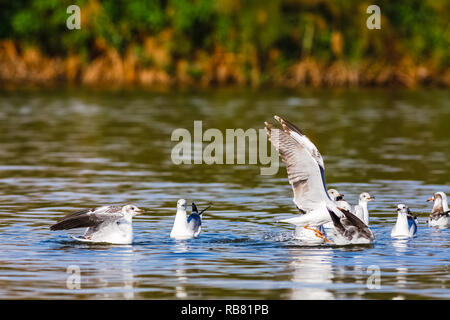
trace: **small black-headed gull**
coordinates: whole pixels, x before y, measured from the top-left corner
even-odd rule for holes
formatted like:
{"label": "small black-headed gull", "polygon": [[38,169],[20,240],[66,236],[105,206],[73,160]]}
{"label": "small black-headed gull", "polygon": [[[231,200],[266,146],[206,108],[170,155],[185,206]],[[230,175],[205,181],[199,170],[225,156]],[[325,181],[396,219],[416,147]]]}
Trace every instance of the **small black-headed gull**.
{"label": "small black-headed gull", "polygon": [[[341,193],[335,189],[328,189],[327,194],[328,192],[329,197],[334,201],[339,209],[344,209],[353,213],[355,213],[354,212],[351,205],[344,198],[344,194]],[[327,229],[334,228],[334,225],[332,221],[328,222],[322,226]]]}
{"label": "small black-headed gull", "polygon": [[177,211],[170,237],[179,240],[183,240],[198,237],[201,231],[201,224],[202,220],[201,216],[203,212],[207,210],[209,207],[205,208],[199,213],[195,203],[192,203],[192,213],[187,218],[186,207],[186,202],[183,198],[177,201]]}
{"label": "small black-headed gull", "polygon": [[[298,217],[282,220],[280,221],[296,225],[296,232],[302,228],[317,228],[328,222],[333,221],[329,212],[333,212],[338,218],[345,217],[344,213],[340,211],[337,205],[330,197],[327,192],[324,171],[324,162],[320,153],[314,144],[303,134],[299,128],[287,121],[277,116],[273,117],[281,124],[283,130],[276,128],[265,121],[265,127],[270,140],[274,146],[278,151],[283,162],[286,166],[289,182],[292,187],[294,195],[293,201],[299,211],[304,214]],[[362,222],[363,226],[358,226],[362,229],[373,238],[372,231]],[[316,229],[310,231],[318,237],[323,237],[323,233]]]}
{"label": "small black-headed gull", "polygon": [[57,223],[50,227],[51,231],[60,230],[65,230],[77,228],[87,228],[82,237],[72,237],[77,240],[84,242],[98,242],[116,244],[131,244],[133,239],[132,218],[143,211],[134,205],[126,205],[124,206],[105,206],[82,210],[67,215]]}
{"label": "small black-headed gull", "polygon": [[374,235],[365,223],[355,215],[346,209],[340,208],[341,212],[345,215],[342,217],[338,217],[333,211],[329,210],[330,215],[334,224],[335,234],[334,242],[339,245],[346,244],[366,244],[374,242]]}
{"label": "small black-headed gull", "polygon": [[448,205],[446,194],[443,192],[436,192],[433,197],[430,198],[426,201],[434,201],[433,209],[428,220],[428,225],[435,227],[440,227],[444,228],[450,226],[450,211]]}
{"label": "small black-headed gull", "polygon": [[365,192],[364,192],[360,194],[359,199],[359,203],[354,208],[354,212],[356,216],[360,219],[368,226],[369,224],[369,219],[368,202],[373,201],[374,201],[375,197],[372,197],[369,193]]}
{"label": "small black-headed gull", "polygon": [[410,238],[415,236],[417,231],[417,218],[413,215],[408,207],[404,204],[398,204],[397,209],[398,216],[397,217],[397,221],[391,233],[391,237],[396,238]]}
{"label": "small black-headed gull", "polygon": [[344,198],[344,194],[343,194],[339,192],[335,189],[328,189],[327,193],[334,202],[335,200],[335,202],[338,207],[338,208],[342,208],[349,211],[352,211],[350,203],[345,200]]}

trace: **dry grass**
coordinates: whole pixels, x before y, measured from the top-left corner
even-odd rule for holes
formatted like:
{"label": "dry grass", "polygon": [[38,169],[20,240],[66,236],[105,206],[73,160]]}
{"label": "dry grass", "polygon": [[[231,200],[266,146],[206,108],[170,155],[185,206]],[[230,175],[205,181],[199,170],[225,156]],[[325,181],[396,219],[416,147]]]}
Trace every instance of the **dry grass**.
{"label": "dry grass", "polygon": [[[83,62],[78,55],[70,55],[64,59],[45,57],[35,47],[19,48],[11,40],[0,41],[0,83],[4,86],[31,84],[35,85],[74,84],[93,86],[126,85],[150,87],[155,86],[188,85],[212,86],[233,85],[249,85],[257,87],[264,83],[261,64],[255,51],[249,50],[246,54],[229,52],[222,47],[216,47],[212,53],[197,51],[190,61],[183,59],[174,60],[165,46],[165,37],[170,37],[170,34],[163,34],[155,38],[147,38],[144,42],[144,60],[152,62],[145,65],[130,47],[122,57],[115,49],[106,46],[106,42],[98,40],[95,45],[98,56],[90,62]],[[351,65],[339,59],[331,63],[325,63],[309,57],[300,60],[281,74],[275,67],[279,52],[275,49],[270,52],[265,72],[268,83],[275,86],[292,87],[308,86],[319,87],[366,86],[379,86],[398,85],[406,87],[415,87],[423,85],[434,85],[450,87],[450,70],[437,72],[431,64],[415,64],[412,59],[404,58],[398,63],[390,63],[375,61],[365,61],[357,65]],[[334,51],[339,55],[341,38],[337,34],[334,39]],[[174,65],[172,73],[167,72]]]}

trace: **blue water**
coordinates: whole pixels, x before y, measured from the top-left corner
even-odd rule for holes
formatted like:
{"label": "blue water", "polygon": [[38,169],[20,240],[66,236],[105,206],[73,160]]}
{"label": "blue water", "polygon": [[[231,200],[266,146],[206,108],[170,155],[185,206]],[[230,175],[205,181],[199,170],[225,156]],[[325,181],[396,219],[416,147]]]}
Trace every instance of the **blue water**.
{"label": "blue water", "polygon": [[[203,93],[170,95],[157,93],[64,91],[59,93],[9,92],[0,96],[1,133],[0,138],[0,297],[6,299],[373,299],[450,299],[450,230],[429,228],[425,223],[432,206],[425,201],[436,191],[450,192],[448,172],[449,131],[442,127],[449,119],[450,110],[448,92],[390,92],[288,93]],[[343,192],[349,202],[355,204],[359,193],[366,191],[377,198],[369,204],[371,227],[376,239],[373,245],[303,247],[292,237],[293,227],[276,221],[296,214],[284,167],[274,176],[260,176],[258,165],[205,165],[175,166],[170,159],[170,151],[174,144],[170,139],[171,130],[181,127],[191,128],[194,120],[203,119],[207,128],[262,128],[262,123],[279,113],[305,129],[324,156],[328,186]],[[71,211],[101,204],[133,203],[144,209],[145,214],[134,219],[134,244],[122,246],[82,244],[69,239],[68,234],[80,234],[83,230],[50,232],[49,226]],[[179,197],[195,203],[201,208],[213,204],[204,216],[202,233],[198,239],[176,241],[169,238]],[[418,236],[409,240],[393,240],[389,236],[396,219],[395,207],[399,203],[406,203],[419,218]],[[80,289],[70,287],[70,268],[80,270]]]}

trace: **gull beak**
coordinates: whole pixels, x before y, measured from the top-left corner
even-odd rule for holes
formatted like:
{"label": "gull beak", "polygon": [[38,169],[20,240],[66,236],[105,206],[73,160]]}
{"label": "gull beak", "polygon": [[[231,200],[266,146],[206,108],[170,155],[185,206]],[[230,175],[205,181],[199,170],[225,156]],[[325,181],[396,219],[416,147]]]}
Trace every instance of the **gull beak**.
{"label": "gull beak", "polygon": [[135,210],[135,214],[134,215],[142,214],[144,211],[143,210],[138,208],[139,209]]}
{"label": "gull beak", "polygon": [[432,198],[427,199],[427,202],[430,202],[435,200],[434,197],[430,197]]}
{"label": "gull beak", "polygon": [[368,198],[368,201],[374,201],[375,199],[375,197],[371,196],[372,197]]}
{"label": "gull beak", "polygon": [[336,201],[340,201],[343,200],[344,194],[339,193],[337,197],[336,196]]}

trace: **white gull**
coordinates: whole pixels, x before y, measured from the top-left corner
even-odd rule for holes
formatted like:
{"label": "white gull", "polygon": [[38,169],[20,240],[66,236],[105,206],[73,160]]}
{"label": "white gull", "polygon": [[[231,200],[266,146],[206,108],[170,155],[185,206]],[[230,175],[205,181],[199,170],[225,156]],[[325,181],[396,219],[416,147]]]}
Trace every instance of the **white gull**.
{"label": "white gull", "polygon": [[417,218],[413,215],[408,207],[404,204],[399,204],[397,207],[397,214],[398,214],[396,223],[394,227],[391,232],[391,237],[396,238],[410,238],[415,236],[417,231]]}
{"label": "white gull", "polygon": [[201,223],[202,221],[201,214],[210,207],[205,208],[199,213],[195,203],[192,203],[192,213],[187,218],[186,207],[186,202],[183,198],[177,201],[177,211],[174,222],[170,237],[179,240],[183,240],[198,237],[201,231]]}
{"label": "white gull", "polygon": [[82,237],[72,237],[77,240],[84,242],[99,242],[115,244],[131,244],[133,239],[132,218],[136,215],[142,213],[142,210],[133,205],[117,206],[108,205],[79,211],[67,215],[57,223],[50,227],[51,231],[60,230],[65,230],[77,228],[87,228]]}
{"label": "white gull", "polygon": [[428,220],[428,225],[430,226],[444,228],[450,226],[450,211],[448,205],[446,194],[443,192],[436,192],[433,197],[430,198],[426,201],[434,201],[433,209]]}

